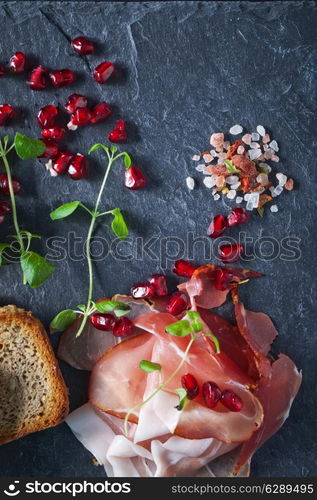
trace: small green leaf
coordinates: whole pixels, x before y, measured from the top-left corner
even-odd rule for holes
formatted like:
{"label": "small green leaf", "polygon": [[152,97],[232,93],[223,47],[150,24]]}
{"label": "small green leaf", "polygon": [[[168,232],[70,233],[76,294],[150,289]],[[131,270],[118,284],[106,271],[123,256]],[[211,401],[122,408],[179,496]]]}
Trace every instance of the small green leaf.
{"label": "small green leaf", "polygon": [[264,214],[264,207],[262,206],[263,207],[258,207],[257,210],[258,213],[262,218]]}
{"label": "small green leaf", "polygon": [[190,335],[193,331],[189,321],[187,320],[181,320],[179,321],[171,324],[166,327],[165,331],[171,335],[179,337],[184,337]]}
{"label": "small green leaf", "polygon": [[3,142],[6,150],[6,147],[9,141],[9,137],[7,134],[3,139]]}
{"label": "small green leaf", "polygon": [[114,313],[116,317],[121,317],[126,315],[130,312],[130,308],[128,305],[128,309],[116,309],[115,308]]}
{"label": "small green leaf", "polygon": [[0,265],[2,265],[3,261],[3,255],[2,255],[5,249],[10,247],[11,245],[8,243],[0,243]]}
{"label": "small green leaf", "polygon": [[107,153],[109,150],[109,148],[105,145],[101,143],[97,143],[93,145],[88,152],[88,154],[90,154],[95,151],[101,148],[105,150]]}
{"label": "small green leaf", "polygon": [[71,309],[67,309],[58,313],[51,322],[50,325],[51,328],[62,332],[63,331],[71,324],[75,321],[77,317],[76,313],[72,310]]}
{"label": "small green leaf", "polygon": [[177,393],[179,397],[179,403],[176,407],[176,409],[180,411],[183,410],[184,406],[188,399],[187,398],[187,393],[185,389],[183,388],[179,388],[174,391]]}
{"label": "small green leaf", "polygon": [[110,148],[110,152],[114,154],[118,151],[118,148],[116,146],[112,145]]}
{"label": "small green leaf", "polygon": [[87,311],[86,310],[86,306],[84,304],[80,304],[77,306],[77,310],[78,309],[83,312]]}
{"label": "small green leaf", "polygon": [[130,155],[127,153],[125,153],[124,160],[125,167],[128,168],[131,166],[132,162]]}
{"label": "small green leaf", "polygon": [[150,373],[154,371],[160,371],[161,369],[161,365],[157,363],[154,363],[150,361],[145,360],[141,360],[139,364],[139,368],[145,372],[148,373]]}
{"label": "small green leaf", "polygon": [[22,254],[20,261],[21,266],[23,273],[24,279],[32,288],[36,288],[40,286],[51,276],[54,271],[55,267],[44,258],[38,254],[34,252],[29,251]]}
{"label": "small green leaf", "polygon": [[188,318],[193,321],[200,319],[200,314],[196,311],[188,311],[187,314]]}
{"label": "small green leaf", "polygon": [[194,332],[197,333],[201,332],[203,330],[204,326],[204,324],[202,322],[198,321],[193,321],[191,325]]}
{"label": "small green leaf", "polygon": [[106,301],[101,301],[96,303],[95,306],[98,311],[102,313],[112,312],[116,310],[117,309],[128,312],[130,311],[130,307],[126,304],[122,302],[110,300]]}
{"label": "small green leaf", "polygon": [[122,240],[126,239],[129,233],[128,228],[125,221],[120,209],[116,208],[110,211],[110,212],[114,217],[113,222],[112,220],[111,227],[113,232],[118,238]]}
{"label": "small green leaf", "polygon": [[241,171],[235,168],[234,164],[233,164],[232,160],[225,160],[224,162],[226,166],[228,171],[230,174],[241,173]]}
{"label": "small green leaf", "polygon": [[73,202],[67,203],[60,206],[50,213],[50,217],[52,220],[56,220],[61,219],[67,217],[73,213],[78,208],[81,203],[80,201],[75,201]]}
{"label": "small green leaf", "polygon": [[17,155],[22,159],[36,158],[42,155],[45,150],[45,146],[43,142],[39,140],[30,138],[17,132],[15,136],[14,144]]}

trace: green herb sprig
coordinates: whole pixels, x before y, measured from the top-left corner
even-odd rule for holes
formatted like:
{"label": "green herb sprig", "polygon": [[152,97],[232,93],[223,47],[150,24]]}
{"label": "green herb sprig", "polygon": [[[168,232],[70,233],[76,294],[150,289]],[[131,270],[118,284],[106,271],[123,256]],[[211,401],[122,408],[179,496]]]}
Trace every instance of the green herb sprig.
{"label": "green herb sprig", "polygon": [[5,136],[0,142],[0,155],[7,175],[10,198],[11,202],[13,223],[15,230],[15,234],[7,237],[12,239],[10,243],[0,243],[0,265],[6,263],[10,263],[11,258],[7,256],[10,248],[14,253],[14,260],[19,262],[23,275],[23,284],[28,284],[32,288],[36,288],[40,286],[51,276],[54,271],[54,266],[37,253],[30,250],[32,239],[41,238],[41,236],[33,234],[29,231],[20,229],[18,218],[16,202],[13,187],[11,170],[8,158],[9,153],[14,150],[21,159],[26,159],[35,158],[43,154],[45,147],[44,143],[39,140],[32,139],[17,132],[14,139],[11,142],[9,136]]}
{"label": "green herb sprig", "polygon": [[[99,211],[100,204],[111,168],[114,162],[123,157],[126,168],[132,164],[130,156],[125,152],[117,153],[118,149],[114,146],[109,147],[104,144],[96,143],[89,151],[88,155],[101,148],[106,154],[108,161],[95,204],[93,209],[88,207],[79,200],[63,204],[50,213],[51,220],[57,220],[65,218],[73,214],[77,209],[81,208],[90,215],[90,222],[87,235],[86,244],[86,252],[88,271],[88,293],[86,305],[81,304],[76,310],[69,309],[62,311],[55,316],[51,323],[51,328],[56,330],[63,331],[76,319],[78,314],[82,315],[82,319],[76,334],[77,338],[81,334],[87,322],[89,316],[97,311],[102,312],[107,312],[112,310],[118,317],[128,313],[130,309],[126,304],[120,303],[113,305],[116,301],[107,301],[96,303],[92,300],[93,296],[93,267],[91,251],[91,241],[94,230],[98,221],[107,216],[112,216],[111,227],[112,231],[118,238],[122,240],[126,239],[129,233],[128,228],[123,215],[120,209],[116,208],[104,211]],[[103,308],[107,309],[101,310]]]}

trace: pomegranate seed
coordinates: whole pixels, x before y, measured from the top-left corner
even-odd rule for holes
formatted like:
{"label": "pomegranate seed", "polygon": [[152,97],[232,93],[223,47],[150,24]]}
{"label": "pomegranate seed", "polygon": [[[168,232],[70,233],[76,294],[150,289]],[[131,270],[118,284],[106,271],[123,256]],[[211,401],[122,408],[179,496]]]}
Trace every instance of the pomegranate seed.
{"label": "pomegranate seed", "polygon": [[29,76],[28,82],[27,82],[32,90],[39,91],[44,90],[47,86],[48,84],[47,71],[43,66],[36,66],[32,71]]}
{"label": "pomegranate seed", "polygon": [[215,215],[207,231],[207,235],[212,238],[216,238],[220,236],[225,230],[228,226],[227,218],[222,215]]}
{"label": "pomegranate seed", "polygon": [[232,280],[233,279],[233,275],[224,269],[219,269],[214,272],[215,281],[214,284],[216,289],[222,291],[227,290],[229,284]]}
{"label": "pomegranate seed", "polygon": [[121,143],[126,142],[127,138],[126,127],[124,120],[119,120],[116,125],[116,128],[108,134],[108,137],[111,142],[117,143]]}
{"label": "pomegranate seed", "polygon": [[79,153],[77,153],[72,159],[68,167],[68,173],[73,180],[79,180],[87,176],[87,162],[85,156]]}
{"label": "pomegranate seed", "polygon": [[192,374],[188,373],[181,377],[181,381],[182,387],[186,390],[187,394],[187,398],[191,400],[198,396],[199,391],[199,388],[198,383],[196,379]]}
{"label": "pomegranate seed", "polygon": [[224,244],[219,247],[219,256],[221,260],[225,263],[229,263],[236,262],[244,251],[244,249],[243,245],[239,244]]}
{"label": "pomegranate seed", "polygon": [[221,400],[222,404],[231,411],[238,412],[243,408],[243,403],[241,399],[237,394],[230,390],[226,390],[222,393]]}
{"label": "pomegranate seed", "polygon": [[66,150],[61,150],[58,155],[54,162],[52,167],[53,169],[58,175],[63,173],[67,170],[74,155],[70,152]]}
{"label": "pomegranate seed", "polygon": [[180,259],[175,262],[172,270],[176,275],[189,278],[191,277],[196,269],[196,265],[195,267],[190,261]]}
{"label": "pomegranate seed", "polygon": [[106,61],[98,65],[95,69],[93,75],[94,78],[98,83],[103,84],[107,82],[113,73],[115,69],[115,67],[113,63]]}
{"label": "pomegranate seed", "polygon": [[41,128],[50,128],[54,126],[55,122],[55,120],[58,114],[58,110],[56,106],[51,105],[47,105],[45,106],[39,110],[37,117],[38,122]]}
{"label": "pomegranate seed", "polygon": [[76,38],[71,41],[71,46],[73,50],[81,55],[86,55],[95,53],[94,52],[94,46],[93,42],[89,40],[85,37],[81,36]]}
{"label": "pomegranate seed", "polygon": [[0,203],[0,217],[4,217],[6,215],[11,212],[11,207],[9,203],[7,201],[1,200]]}
{"label": "pomegranate seed", "polygon": [[[10,195],[9,185],[8,178],[7,174],[0,174],[0,188],[1,192],[5,195]],[[12,185],[14,194],[18,194],[19,193],[21,189],[21,185],[19,181],[13,176],[12,177]]]}
{"label": "pomegranate seed", "polygon": [[56,157],[58,154],[58,145],[54,140],[45,138],[42,138],[38,140],[40,140],[44,143],[45,147],[45,150],[43,154],[38,157],[42,158],[47,158]]}
{"label": "pomegranate seed", "polygon": [[202,389],[204,399],[207,406],[207,407],[211,409],[215,407],[218,402],[221,398],[222,394],[220,389],[215,383],[208,381],[203,384]]}
{"label": "pomegranate seed", "polygon": [[5,69],[4,65],[0,64],[0,77],[5,75]]}
{"label": "pomegranate seed", "polygon": [[167,312],[173,315],[178,315],[187,309],[188,305],[188,299],[186,295],[184,293],[180,292],[175,292],[169,301],[166,308]]}
{"label": "pomegranate seed", "polygon": [[159,296],[167,296],[168,294],[167,281],[166,277],[162,274],[154,274],[149,278],[149,282],[154,286],[156,295]]}
{"label": "pomegranate seed", "polygon": [[9,104],[2,104],[4,105],[0,105],[0,126],[3,126],[7,124],[10,120],[16,116],[16,112],[14,108]]}
{"label": "pomegranate seed", "polygon": [[228,224],[230,227],[233,226],[246,223],[248,222],[249,218],[247,211],[242,207],[236,207],[232,209],[232,210],[229,214],[227,220],[228,220]]}
{"label": "pomegranate seed", "polygon": [[132,321],[128,318],[124,317],[117,320],[113,328],[112,333],[117,337],[125,337],[131,335],[133,332],[133,325]]}
{"label": "pomegranate seed", "polygon": [[91,119],[91,113],[88,107],[85,107],[81,108],[77,108],[71,116],[70,122],[67,124],[68,129],[72,130],[76,130],[78,126],[84,126],[90,123]]}
{"label": "pomegranate seed", "polygon": [[16,52],[10,59],[9,64],[9,70],[13,73],[20,74],[24,72],[26,59],[24,53],[20,52]]}
{"label": "pomegranate seed", "polygon": [[125,176],[124,183],[125,187],[126,187],[131,190],[138,190],[145,186],[147,182],[145,177],[140,168],[136,166],[131,166],[125,170]]}
{"label": "pomegranate seed", "polygon": [[67,86],[73,83],[75,79],[75,76],[73,71],[69,69],[64,69],[60,70],[52,71],[49,73],[49,77],[52,84],[55,88],[61,88],[65,86]]}
{"label": "pomegranate seed", "polygon": [[106,120],[112,115],[112,111],[108,104],[105,102],[99,102],[91,111],[91,123],[96,124],[102,122]]}
{"label": "pomegranate seed", "polygon": [[71,114],[74,113],[77,108],[82,108],[87,107],[87,105],[88,101],[86,97],[82,95],[74,93],[75,94],[70,95],[67,99],[64,106],[67,112]]}
{"label": "pomegranate seed", "polygon": [[63,127],[59,125],[56,125],[50,128],[44,128],[42,131],[42,136],[45,138],[52,139],[58,142],[59,141],[63,140],[63,139],[65,135],[66,131]]}
{"label": "pomegranate seed", "polygon": [[147,282],[142,282],[144,283],[139,283],[135,285],[131,288],[131,294],[135,299],[148,298],[153,298],[155,295],[155,288],[152,284]]}
{"label": "pomegranate seed", "polygon": [[112,314],[102,313],[97,313],[90,316],[90,320],[92,324],[96,329],[104,331],[112,331],[116,323],[116,319]]}

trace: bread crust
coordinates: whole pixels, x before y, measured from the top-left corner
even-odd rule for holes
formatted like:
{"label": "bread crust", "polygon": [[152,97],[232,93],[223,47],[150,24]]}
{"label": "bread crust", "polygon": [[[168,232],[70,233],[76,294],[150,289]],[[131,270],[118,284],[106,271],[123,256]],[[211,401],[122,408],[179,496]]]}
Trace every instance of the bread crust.
{"label": "bread crust", "polygon": [[[49,380],[49,384],[53,391],[52,395],[55,403],[50,412],[49,419],[46,414],[42,419],[39,417],[28,422],[23,422],[26,424],[24,428],[12,434],[4,436],[0,436],[0,445],[22,437],[28,434],[58,425],[64,420],[68,413],[69,409],[68,391],[47,334],[41,322],[37,319],[33,317],[32,312],[23,310],[13,305],[0,307],[0,325],[15,325],[28,332],[36,346],[38,354],[45,364],[45,372]],[[0,341],[1,339],[1,326],[0,328]]]}

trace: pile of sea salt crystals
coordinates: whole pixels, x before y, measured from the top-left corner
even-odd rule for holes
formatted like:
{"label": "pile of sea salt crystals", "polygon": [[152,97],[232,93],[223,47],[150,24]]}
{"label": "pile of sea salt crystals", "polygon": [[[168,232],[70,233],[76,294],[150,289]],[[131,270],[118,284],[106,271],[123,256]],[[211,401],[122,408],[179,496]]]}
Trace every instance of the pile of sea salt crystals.
{"label": "pile of sea salt crystals", "polygon": [[[206,187],[210,190],[215,201],[224,196],[238,204],[246,202],[246,210],[258,209],[259,215],[263,215],[264,205],[281,195],[284,190],[293,190],[294,181],[281,172],[276,172],[274,180],[271,164],[279,162],[279,147],[277,142],[271,138],[262,125],[258,125],[255,132],[243,134],[243,129],[241,125],[235,125],[228,130],[232,140],[226,140],[223,133],[213,133],[210,138],[211,150],[193,156],[192,160],[199,163],[195,168],[205,176],[203,181]],[[188,189],[192,190],[195,186],[195,180],[191,177],[187,177],[186,182]],[[271,204],[270,208],[271,212],[278,212],[278,204]]]}

